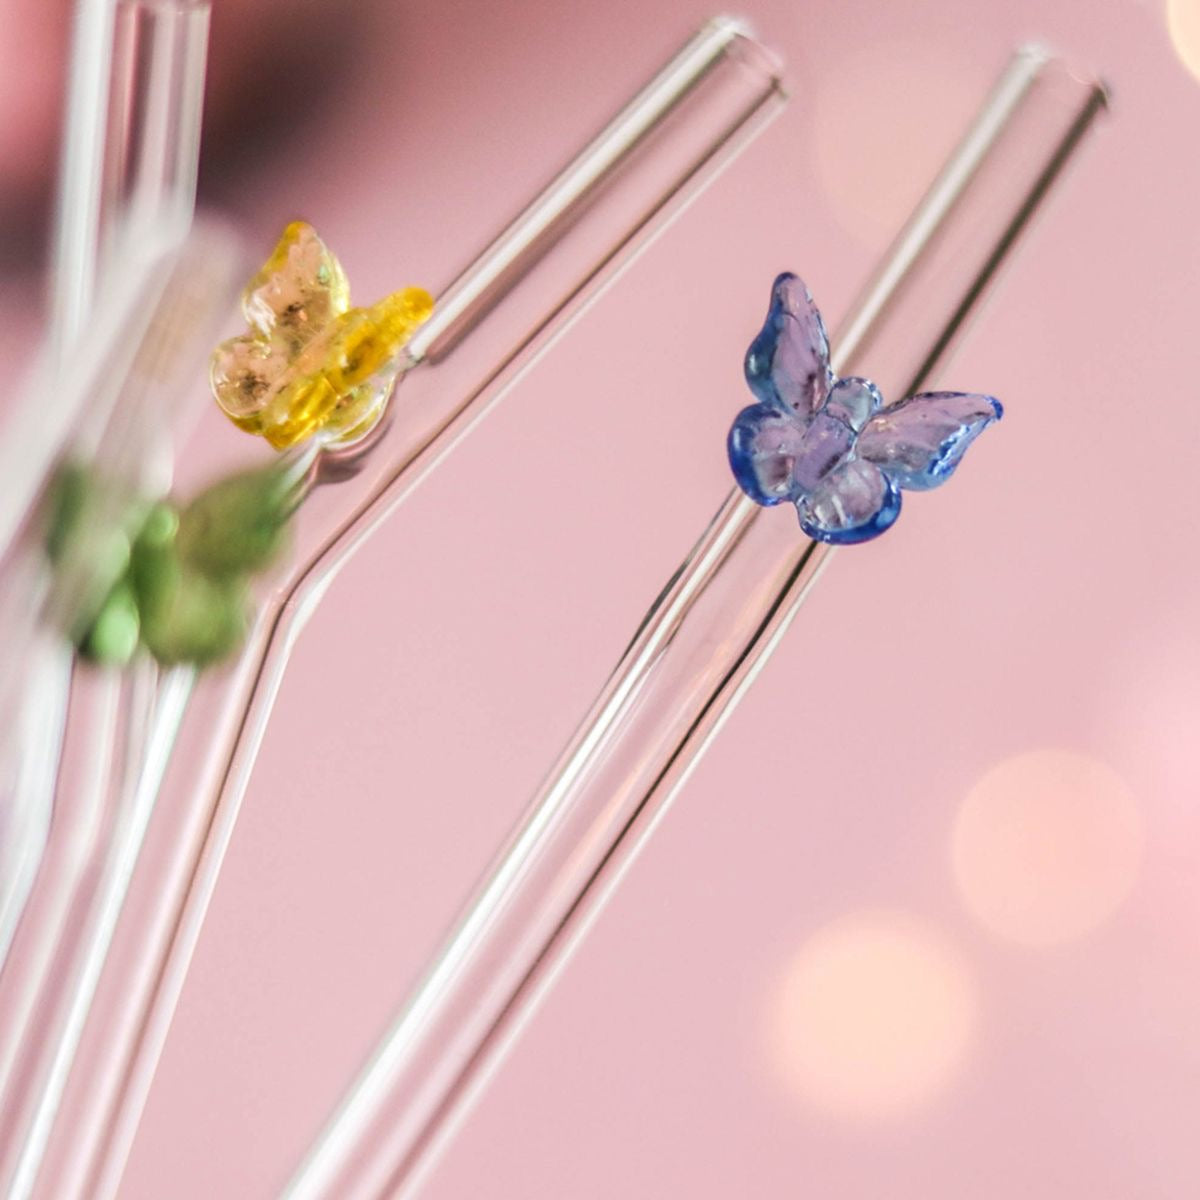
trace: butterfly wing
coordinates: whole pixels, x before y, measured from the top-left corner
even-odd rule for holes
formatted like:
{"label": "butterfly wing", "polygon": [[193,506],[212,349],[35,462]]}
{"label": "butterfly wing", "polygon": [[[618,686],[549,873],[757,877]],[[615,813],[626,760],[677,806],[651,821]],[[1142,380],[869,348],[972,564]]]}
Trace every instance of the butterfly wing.
{"label": "butterfly wing", "polygon": [[800,527],[812,538],[842,546],[875,538],[893,525],[900,514],[900,489],[873,463],[865,462],[860,458],[852,458],[830,472],[816,487],[797,500],[796,508],[800,516]]}
{"label": "butterfly wing", "polygon": [[790,410],[806,421],[824,403],[833,380],[829,362],[829,345],[822,319],[805,284],[795,274],[785,273],[778,276],[773,285],[768,313],[762,329],[747,350],[744,366],[746,380],[752,392],[765,405]]}
{"label": "butterfly wing", "polygon": [[284,340],[293,353],[338,316],[348,311],[350,304],[349,285],[339,261],[309,224],[297,221],[289,224],[263,267],[249,282],[243,294],[243,311],[248,324],[260,337]]}
{"label": "butterfly wing", "polygon": [[880,411],[867,422],[858,438],[857,451],[859,458],[880,467],[899,487],[912,490],[927,490],[938,486],[951,476],[969,446],[984,429],[1002,417],[1001,403],[990,396],[955,392],[932,392],[913,395]]}
{"label": "butterfly wing", "polygon": [[249,281],[242,298],[243,312],[252,332],[219,344],[211,360],[210,377],[213,392],[222,409],[240,428],[253,433],[263,433],[264,413],[275,395],[297,374],[296,359],[349,310],[349,287],[340,264],[312,227],[303,222],[289,223],[262,269]]}
{"label": "butterfly wing", "polygon": [[213,355],[210,366],[210,382],[213,393],[225,414],[240,428],[253,433],[261,432],[261,414],[275,386],[286,374],[293,356],[282,342],[253,335],[245,335],[229,339],[219,345]]}
{"label": "butterfly wing", "polygon": [[756,404],[743,409],[736,418],[729,433],[727,446],[729,459],[736,481],[749,498],[761,505],[772,506],[795,497],[797,491],[795,472],[797,458],[802,452],[805,428],[790,411],[783,411],[766,404]]}
{"label": "butterfly wing", "polygon": [[898,517],[901,506],[901,495],[897,485],[874,464],[856,458],[845,462],[833,470],[811,491],[796,501],[802,529],[810,538],[834,544],[852,544],[870,540],[888,529]]}

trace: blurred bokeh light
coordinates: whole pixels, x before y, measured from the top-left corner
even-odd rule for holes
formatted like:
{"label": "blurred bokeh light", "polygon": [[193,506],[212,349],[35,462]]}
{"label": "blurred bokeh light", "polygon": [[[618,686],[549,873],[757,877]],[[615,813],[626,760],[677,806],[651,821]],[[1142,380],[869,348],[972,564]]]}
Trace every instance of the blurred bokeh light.
{"label": "blurred bokeh light", "polygon": [[988,930],[1025,945],[1054,945],[1083,936],[1102,924],[1120,905],[1136,880],[1142,856],[1143,832],[1139,809],[1124,782],[1107,766],[1086,756],[1060,750],[1045,750],[1016,755],[989,770],[968,794],[958,814],[952,834],[952,856],[955,878],[968,909]]}
{"label": "blurred bokeh light", "polygon": [[1179,57],[1186,67],[1200,81],[1200,0],[1167,0],[1167,23],[1172,42]]}
{"label": "blurred bokeh light", "polygon": [[976,1023],[977,1003],[974,981],[958,954],[937,931],[904,914],[891,912],[852,914],[823,927],[802,946],[787,969],[775,998],[770,1024],[772,1056],[783,1081],[805,1101],[836,1116],[854,1119],[885,1118],[926,1104],[954,1079],[965,1059]]}

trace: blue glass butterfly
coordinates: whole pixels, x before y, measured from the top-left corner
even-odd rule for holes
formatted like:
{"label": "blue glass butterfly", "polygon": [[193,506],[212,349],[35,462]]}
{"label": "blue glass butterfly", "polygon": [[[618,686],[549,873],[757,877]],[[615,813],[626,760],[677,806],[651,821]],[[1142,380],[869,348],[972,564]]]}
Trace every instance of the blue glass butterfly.
{"label": "blue glass butterfly", "polygon": [[895,522],[901,509],[901,489],[928,490],[948,480],[974,438],[1003,415],[999,401],[987,395],[951,392],[920,393],[885,407],[879,389],[866,378],[835,378],[829,364],[829,345],[822,319],[803,281],[786,272],[775,279],[767,320],[745,355],[745,378],[759,402],[739,412],[728,438],[729,459],[738,485],[754,501],[766,507],[788,501],[796,505],[804,532],[811,538],[835,544],[858,543],[879,535]]}

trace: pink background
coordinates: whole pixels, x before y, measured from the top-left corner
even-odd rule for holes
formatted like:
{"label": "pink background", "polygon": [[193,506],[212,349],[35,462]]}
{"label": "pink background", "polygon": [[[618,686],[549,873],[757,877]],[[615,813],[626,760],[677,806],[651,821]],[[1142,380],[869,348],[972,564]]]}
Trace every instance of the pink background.
{"label": "pink background", "polygon": [[[747,1],[744,12],[789,64],[791,107],[348,565],[303,638],[278,704],[121,1192],[131,1200],[272,1196],[404,996],[458,905],[603,680],[642,612],[725,493],[724,430],[745,396],[738,362],[777,269],[803,271],[834,325],[1015,42],[1036,35],[1113,81],[1114,109],[940,383],[996,392],[1008,414],[943,497],[915,501],[886,540],[839,555],[758,684],[735,714],[429,1182],[429,1197],[889,1196],[890,1200],[1193,1197],[1200,1182],[1200,832],[1194,740],[1200,709],[1193,450],[1200,440],[1196,401],[1200,86],[1175,56],[1158,2]],[[337,249],[361,297],[419,280],[436,287],[711,10],[693,1],[301,5],[283,42],[278,1],[218,13],[206,201],[238,216],[265,250],[284,219],[304,214]],[[48,70],[5,113],[3,352],[15,364],[33,328],[37,261],[17,251],[47,178],[54,105]],[[64,34],[22,2],[49,64]],[[364,14],[340,43],[322,26],[351,9]],[[272,102],[273,71],[294,87]]]}

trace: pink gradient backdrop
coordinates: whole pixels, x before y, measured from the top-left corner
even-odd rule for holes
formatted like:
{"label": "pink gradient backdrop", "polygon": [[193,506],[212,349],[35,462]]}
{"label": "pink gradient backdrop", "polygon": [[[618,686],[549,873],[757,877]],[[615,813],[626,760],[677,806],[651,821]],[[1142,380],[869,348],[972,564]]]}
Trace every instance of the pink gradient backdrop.
{"label": "pink gradient backdrop", "polygon": [[[1015,42],[1036,35],[1112,80],[1116,107],[940,383],[996,392],[1008,414],[943,497],[915,501],[887,539],[838,556],[757,686],[731,720],[427,1186],[429,1197],[638,1198],[812,1195],[896,1200],[1192,1198],[1200,1184],[1200,892],[1198,567],[1191,454],[1200,440],[1197,334],[1200,87],[1174,56],[1159,3],[748,0],[743,11],[788,61],[792,106],[344,570],[305,635],[279,701],[121,1191],[126,1200],[273,1196],[404,995],[468,889],[581,715],[649,602],[725,493],[724,429],[744,398],[739,359],[777,269],[802,270],[834,324]],[[342,78],[327,103],[208,187],[266,245],[282,220],[301,213],[323,230],[365,297],[413,280],[438,285],[711,9],[697,1],[453,3],[378,6],[372,38],[327,71]],[[959,808],[984,772],[1017,754],[1061,749],[1104,765],[1075,796],[1060,773],[1025,811],[1008,861],[951,856]],[[971,870],[1023,897],[1030,914],[983,920]],[[20,311],[31,276],[12,273],[0,297],[10,358],[31,326]],[[1083,930],[1052,946],[1027,944],[1068,906]],[[239,124],[227,116],[211,149],[232,163]]]}

